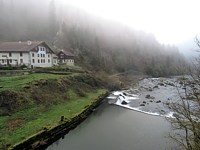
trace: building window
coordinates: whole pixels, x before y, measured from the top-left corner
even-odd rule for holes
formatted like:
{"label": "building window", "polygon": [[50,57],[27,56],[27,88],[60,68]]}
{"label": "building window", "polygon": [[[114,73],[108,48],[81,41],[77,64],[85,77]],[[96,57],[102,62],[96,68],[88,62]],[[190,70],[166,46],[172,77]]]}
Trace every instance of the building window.
{"label": "building window", "polygon": [[35,63],[35,61],[36,60],[32,59],[32,63]]}
{"label": "building window", "polygon": [[2,60],[2,63],[4,63],[4,60]]}
{"label": "building window", "polygon": [[34,57],[34,53],[32,53],[32,57]]}
{"label": "building window", "polygon": [[48,57],[50,57],[50,55],[48,53]]}
{"label": "building window", "polygon": [[23,59],[20,59],[20,63],[23,63]]}
{"label": "building window", "polygon": [[45,63],[45,59],[44,58],[43,63]]}
{"label": "building window", "polygon": [[38,59],[38,63],[40,63],[40,59]]}
{"label": "building window", "polygon": [[41,57],[43,57],[43,54],[41,54]]}
{"label": "building window", "polygon": [[10,51],[9,53],[9,57],[12,57],[12,53]]}
{"label": "building window", "polygon": [[20,54],[21,58],[23,55],[23,53],[21,51]]}
{"label": "building window", "polygon": [[48,59],[48,63],[50,63],[50,59]]}
{"label": "building window", "polygon": [[43,57],[45,57],[45,54],[43,54]]}
{"label": "building window", "polygon": [[10,59],[10,63],[12,63],[12,59]]}
{"label": "building window", "polygon": [[64,55],[62,54],[60,54],[60,58],[64,58]]}
{"label": "building window", "polygon": [[38,53],[38,58],[40,56]]}

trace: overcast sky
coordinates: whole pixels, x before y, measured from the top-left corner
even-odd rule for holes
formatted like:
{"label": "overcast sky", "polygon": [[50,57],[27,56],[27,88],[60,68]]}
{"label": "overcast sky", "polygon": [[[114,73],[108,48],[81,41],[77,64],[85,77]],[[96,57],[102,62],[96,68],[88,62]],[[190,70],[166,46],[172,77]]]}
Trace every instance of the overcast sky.
{"label": "overcast sky", "polygon": [[143,30],[149,33],[153,33],[156,37],[159,42],[167,44],[175,44],[183,41],[189,38],[193,38],[196,34],[200,33],[200,0],[58,0],[73,5],[74,5],[83,9],[94,15],[117,21],[119,21],[136,29]]}

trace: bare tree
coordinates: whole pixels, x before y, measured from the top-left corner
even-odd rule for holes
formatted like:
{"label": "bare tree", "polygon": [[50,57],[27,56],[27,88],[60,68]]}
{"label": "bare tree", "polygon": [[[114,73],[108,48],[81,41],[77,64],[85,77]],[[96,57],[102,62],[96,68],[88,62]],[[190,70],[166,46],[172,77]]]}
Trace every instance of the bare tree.
{"label": "bare tree", "polygon": [[[199,150],[200,148],[200,70],[199,72],[200,64],[200,57],[197,57],[193,63],[193,66],[188,69],[189,73],[189,74],[186,79],[184,76],[183,78],[179,80],[179,84],[183,86],[177,88],[180,97],[180,101],[175,102],[171,103],[170,107],[171,107],[174,112],[174,118],[169,119],[172,125],[173,129],[175,129],[175,133],[171,134],[170,137],[176,141],[182,147],[187,150]],[[200,47],[200,43],[197,37],[195,40],[196,44]]]}

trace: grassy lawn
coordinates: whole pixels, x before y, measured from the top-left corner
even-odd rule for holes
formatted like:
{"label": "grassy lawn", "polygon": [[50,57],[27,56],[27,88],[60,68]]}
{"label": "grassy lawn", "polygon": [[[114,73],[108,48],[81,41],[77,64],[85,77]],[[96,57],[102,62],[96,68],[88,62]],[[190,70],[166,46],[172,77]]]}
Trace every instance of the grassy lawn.
{"label": "grassy lawn", "polygon": [[32,70],[0,70],[0,73],[6,73],[19,72],[30,72]]}
{"label": "grassy lawn", "polygon": [[[69,119],[81,112],[84,108],[84,107],[88,105],[93,101],[100,95],[106,92],[106,90],[104,89],[100,89],[95,92],[89,93],[84,97],[78,97],[73,91],[69,91],[70,97],[70,101],[68,101],[55,105],[50,106],[50,107],[46,112],[42,111],[42,107],[37,106],[33,106],[32,108],[18,112],[9,117],[0,117],[0,144],[7,143],[12,144],[12,145],[22,140],[27,138],[33,134],[36,133],[41,130],[46,126],[51,127],[58,125],[61,116],[64,116]],[[15,120],[19,120],[13,123],[16,123],[16,128],[12,129],[12,130],[8,128],[9,122]],[[44,75],[45,76],[35,77],[36,78],[41,78],[46,76]],[[53,79],[56,76],[52,76]]]}
{"label": "grassy lawn", "polygon": [[62,77],[67,75],[57,75],[53,74],[39,73],[35,73],[37,74],[32,74],[16,76],[5,77],[1,77],[0,80],[0,91],[9,90],[17,90],[22,88],[30,83],[32,83],[39,80],[46,79],[57,79],[61,77]]}

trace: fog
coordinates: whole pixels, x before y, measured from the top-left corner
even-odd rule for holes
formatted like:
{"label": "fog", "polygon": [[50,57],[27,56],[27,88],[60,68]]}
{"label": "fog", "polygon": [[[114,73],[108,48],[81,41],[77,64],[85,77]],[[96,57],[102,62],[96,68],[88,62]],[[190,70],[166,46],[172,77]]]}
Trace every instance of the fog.
{"label": "fog", "polygon": [[0,41],[24,41],[31,40],[35,41],[42,40],[47,42],[52,47],[54,51],[58,51],[60,49],[66,49],[77,55],[77,64],[79,64],[90,69],[101,70],[108,72],[124,72],[132,70],[157,76],[164,75],[179,74],[178,67],[186,65],[183,57],[175,46],[163,45],[158,42],[153,34],[146,33],[143,31],[134,29],[127,26],[120,22],[102,18],[72,5],[60,3],[59,1],[49,0],[0,0]]}

